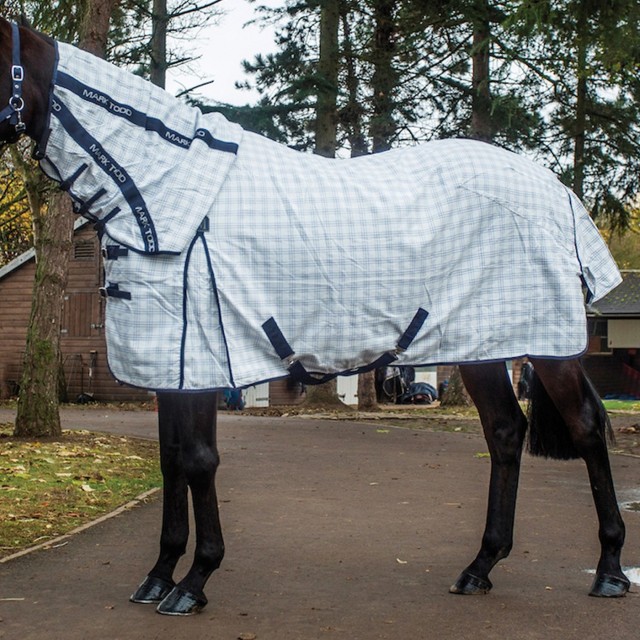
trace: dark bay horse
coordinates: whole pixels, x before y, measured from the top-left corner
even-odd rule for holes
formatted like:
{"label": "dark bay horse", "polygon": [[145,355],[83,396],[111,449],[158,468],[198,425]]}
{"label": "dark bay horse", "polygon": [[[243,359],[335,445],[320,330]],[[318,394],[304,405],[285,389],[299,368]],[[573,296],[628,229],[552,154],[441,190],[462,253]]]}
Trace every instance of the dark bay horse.
{"label": "dark bay horse", "polygon": [[[623,597],[631,585],[621,569],[620,557],[625,531],[616,498],[606,444],[609,427],[606,412],[578,359],[531,358],[536,371],[528,417],[524,415],[516,398],[503,360],[459,365],[463,380],[478,410],[491,456],[491,474],[485,530],[477,556],[462,572],[449,591],[458,594],[483,594],[491,590],[490,571],[511,550],[519,469],[526,433],[529,428],[529,448],[533,454],[563,459],[582,458],[586,463],[599,523],[601,552],[590,596]],[[164,505],[159,558],[130,599],[134,602],[156,604],[160,614],[187,615],[198,611],[208,603],[203,591],[207,580],[223,559],[224,548],[216,497],[215,476],[219,461],[216,445],[216,392],[185,393],[164,391],[158,393],[160,454],[164,483]],[[23,133],[38,142],[45,137],[50,105],[50,87],[55,64],[55,45],[52,40],[24,26],[17,28],[0,18],[0,143],[14,143]],[[176,583],[173,576],[178,560],[185,552],[188,535],[188,490],[191,494],[196,527],[196,547],[193,563],[186,576]]]}

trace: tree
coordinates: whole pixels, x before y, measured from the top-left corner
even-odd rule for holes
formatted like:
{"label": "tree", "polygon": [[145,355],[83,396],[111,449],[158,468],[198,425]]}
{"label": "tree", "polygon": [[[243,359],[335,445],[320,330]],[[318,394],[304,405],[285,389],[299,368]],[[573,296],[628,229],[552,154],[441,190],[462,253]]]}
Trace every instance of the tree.
{"label": "tree", "polygon": [[13,163],[9,162],[0,177],[0,267],[9,262],[33,246],[32,229],[28,205],[25,201],[26,195],[24,185],[15,169]]}
{"label": "tree", "polygon": [[467,392],[463,382],[459,367],[457,366],[453,368],[446,391],[442,396],[440,400],[442,407],[451,407],[470,406],[473,404],[470,397]]}
{"label": "tree", "polygon": [[315,153],[327,157],[335,157],[337,142],[337,103],[339,63],[339,38],[340,0],[321,0],[319,56],[317,68],[317,91],[315,129]]}
{"label": "tree", "polygon": [[640,62],[640,7],[635,0],[564,0],[560,2],[541,0],[514,13],[513,26],[527,33],[527,46],[513,55],[527,66],[529,75],[537,77],[541,94],[546,96],[548,103],[545,113],[545,129],[540,137],[540,146],[563,181],[584,199],[592,215],[597,221],[613,230],[623,230],[628,227],[640,184],[640,77],[638,73]]}
{"label": "tree", "polygon": [[[167,70],[190,63],[194,58],[178,44],[168,48],[168,37],[173,36],[177,39],[185,38],[189,34],[200,29],[218,14],[210,10],[223,0],[206,0],[200,3],[189,0],[129,0],[124,6],[122,14],[117,21],[117,31],[111,35],[112,46],[108,56],[113,62],[121,66],[133,66],[138,74],[148,78],[154,84],[164,88],[166,84]],[[188,89],[181,93],[185,94],[193,89]],[[197,84],[198,87],[209,82]]]}
{"label": "tree", "polygon": [[[40,174],[35,171],[33,165],[23,158],[17,150],[13,149],[13,161],[21,167],[28,196],[34,227],[34,242],[37,256],[32,307],[27,334],[26,346],[15,425],[14,435],[36,437],[60,435],[59,397],[61,364],[60,347],[60,331],[63,295],[66,286],[69,256],[72,245],[74,216],[69,197],[60,191],[50,196],[47,209],[44,200]],[[82,22],[81,46],[89,48],[97,54],[105,51],[109,19],[115,5],[120,0],[90,0],[86,6],[86,14]]]}
{"label": "tree", "polygon": [[[315,114],[315,154],[330,158],[335,156],[336,146],[337,112],[338,56],[339,0],[320,0],[320,41],[316,80],[317,92]],[[344,410],[345,405],[340,399],[337,392],[337,381],[335,378],[321,385],[307,386],[304,404],[308,407],[325,407]]]}

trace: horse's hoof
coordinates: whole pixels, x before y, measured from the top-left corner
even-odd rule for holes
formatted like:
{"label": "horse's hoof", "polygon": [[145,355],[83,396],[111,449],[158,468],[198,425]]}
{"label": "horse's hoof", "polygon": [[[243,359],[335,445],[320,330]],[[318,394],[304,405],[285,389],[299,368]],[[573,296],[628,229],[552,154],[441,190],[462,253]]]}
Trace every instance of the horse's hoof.
{"label": "horse's hoof", "polygon": [[174,587],[168,595],[161,601],[156,610],[158,613],[166,615],[185,616],[193,615],[201,611],[206,605],[208,601],[205,596],[198,596],[178,587]]}
{"label": "horse's hoof", "polygon": [[624,576],[616,576],[608,574],[602,574],[596,576],[590,591],[589,595],[595,597],[607,597],[609,598],[624,597],[630,588],[630,581]]}
{"label": "horse's hoof", "polygon": [[491,589],[493,585],[489,579],[484,579],[465,572],[463,572],[458,579],[455,584],[450,587],[449,592],[454,594],[469,595],[479,595],[488,593]]}
{"label": "horse's hoof", "polygon": [[167,581],[157,577],[147,576],[134,593],[130,597],[130,602],[148,604],[161,602],[171,591],[176,584],[171,581]]}

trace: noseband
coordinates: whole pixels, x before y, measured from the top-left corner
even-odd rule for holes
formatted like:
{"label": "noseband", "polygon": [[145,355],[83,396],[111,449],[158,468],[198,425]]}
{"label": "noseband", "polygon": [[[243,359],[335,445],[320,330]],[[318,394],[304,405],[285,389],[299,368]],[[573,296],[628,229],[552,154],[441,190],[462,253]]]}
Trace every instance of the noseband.
{"label": "noseband", "polygon": [[12,65],[11,69],[12,89],[12,94],[6,107],[0,111],[0,123],[7,121],[13,126],[14,130],[13,134],[5,142],[12,143],[18,140],[21,134],[24,133],[26,127],[22,119],[22,112],[24,108],[24,101],[22,97],[22,85],[24,78],[24,69],[21,64],[20,55],[20,37],[18,25],[12,22]]}

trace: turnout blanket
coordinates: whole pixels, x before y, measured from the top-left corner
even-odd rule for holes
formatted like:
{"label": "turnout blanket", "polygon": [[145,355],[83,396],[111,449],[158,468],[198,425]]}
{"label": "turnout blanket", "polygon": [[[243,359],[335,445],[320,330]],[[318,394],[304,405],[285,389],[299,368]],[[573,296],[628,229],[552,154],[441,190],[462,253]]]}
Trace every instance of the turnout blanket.
{"label": "turnout blanket", "polygon": [[69,191],[80,213],[96,221],[105,257],[106,332],[110,367],[120,381],[145,388],[194,390],[245,386],[291,374],[310,382],[309,374],[351,373],[365,366],[478,362],[523,356],[572,357],[583,353],[587,343],[583,285],[594,300],[603,296],[620,282],[619,272],[598,232],[581,203],[551,172],[510,152],[477,141],[447,140],[350,160],[333,160],[297,152],[242,129],[218,114],[205,115],[141,79],[61,42],[52,90],[49,135],[39,146],[42,169]]}

